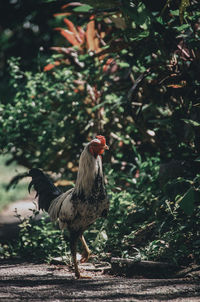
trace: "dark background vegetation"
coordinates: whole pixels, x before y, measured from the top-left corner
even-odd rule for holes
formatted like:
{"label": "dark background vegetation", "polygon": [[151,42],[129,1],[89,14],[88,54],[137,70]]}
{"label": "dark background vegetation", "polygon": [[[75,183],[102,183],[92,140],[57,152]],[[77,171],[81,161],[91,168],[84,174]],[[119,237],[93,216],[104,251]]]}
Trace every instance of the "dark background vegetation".
{"label": "dark background vegetation", "polygon": [[[172,261],[179,264],[186,264],[199,261],[200,233],[199,235],[200,195],[199,187],[200,173],[200,84],[199,80],[200,60],[199,49],[200,21],[199,4],[196,0],[130,1],[83,1],[83,5],[66,1],[14,1],[1,2],[0,49],[1,80],[0,89],[1,100],[0,111],[0,149],[11,157],[10,164],[13,160],[27,168],[38,167],[63,177],[60,185],[68,185],[68,181],[75,180],[79,155],[83,147],[83,143],[98,133],[105,135],[111,151],[105,155],[103,160],[111,204],[110,214],[106,222],[98,221],[86,235],[97,252],[104,252],[119,256]],[[41,248],[41,258],[56,254],[54,238],[59,238],[43,220],[39,228],[31,219],[32,229],[27,221],[21,224],[21,238],[16,252],[11,249],[9,253],[24,253],[28,255]],[[52,236],[47,238],[46,234],[51,231]]]}

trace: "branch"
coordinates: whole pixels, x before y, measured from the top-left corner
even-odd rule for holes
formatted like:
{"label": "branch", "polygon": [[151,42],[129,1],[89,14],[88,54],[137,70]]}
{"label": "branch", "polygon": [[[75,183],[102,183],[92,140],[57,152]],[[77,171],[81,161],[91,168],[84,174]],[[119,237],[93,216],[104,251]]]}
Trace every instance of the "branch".
{"label": "branch", "polygon": [[128,92],[128,95],[127,96],[129,101],[131,101],[131,99],[135,90],[140,82],[146,77],[148,76],[150,72],[150,68],[148,68],[145,72],[140,75],[134,82],[133,86],[131,88]]}

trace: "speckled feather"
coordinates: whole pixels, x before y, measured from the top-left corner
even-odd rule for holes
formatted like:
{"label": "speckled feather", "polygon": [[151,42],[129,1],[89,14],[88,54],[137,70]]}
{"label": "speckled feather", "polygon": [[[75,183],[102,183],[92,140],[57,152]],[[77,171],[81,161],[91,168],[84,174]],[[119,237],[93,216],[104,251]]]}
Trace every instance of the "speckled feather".
{"label": "speckled feather", "polygon": [[79,165],[79,169],[76,183],[74,188],[62,194],[58,197],[52,201],[48,211],[50,216],[53,221],[59,219],[59,225],[61,229],[67,228],[71,231],[79,232],[81,233],[99,217],[105,216],[109,208],[109,204],[104,184],[102,168],[102,163],[100,155],[95,158],[89,153],[88,149],[90,144],[88,144],[83,151],[80,158]]}
{"label": "speckled feather", "polygon": [[59,220],[59,225],[61,229],[68,228],[70,232],[82,233],[90,225],[99,217],[106,216],[109,208],[109,203],[104,184],[102,168],[102,160],[100,156],[94,157],[89,151],[90,144],[98,140],[95,139],[86,145],[80,157],[79,164],[79,168],[75,187],[62,194],[58,189],[42,171],[38,169],[33,169],[28,173],[33,177],[28,189],[33,185],[39,196],[39,208],[46,210],[49,214],[52,221]]}

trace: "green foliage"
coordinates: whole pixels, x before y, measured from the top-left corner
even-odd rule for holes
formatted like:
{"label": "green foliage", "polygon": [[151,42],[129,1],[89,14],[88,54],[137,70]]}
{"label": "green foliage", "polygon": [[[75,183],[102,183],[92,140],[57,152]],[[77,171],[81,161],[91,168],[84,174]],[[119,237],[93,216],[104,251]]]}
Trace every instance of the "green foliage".
{"label": "green foliage", "polygon": [[38,218],[39,211],[34,210],[31,216],[27,218],[22,219],[20,215],[16,214],[20,221],[19,228],[20,228],[19,235],[17,242],[6,245],[1,245],[0,257],[13,257],[17,256],[22,258],[31,260],[36,261],[50,261],[54,257],[62,256],[66,256],[67,242],[64,238],[64,234],[52,223],[50,222],[48,217],[44,215],[39,219]]}
{"label": "green foliage", "polygon": [[6,166],[6,162],[10,159],[8,156],[2,156],[1,154],[0,159],[0,172],[1,170],[0,177],[0,212],[1,212],[3,208],[7,206],[9,203],[20,199],[24,199],[27,195],[27,183],[24,181],[19,183],[17,187],[11,189],[11,190],[7,191],[7,186],[9,182],[16,174],[24,172],[26,170],[22,167],[18,166],[14,162],[12,165]]}
{"label": "green foliage", "polygon": [[[199,176],[193,180],[177,179],[168,183],[169,189],[162,190],[158,182],[159,178],[158,174],[159,164],[158,158],[154,158],[153,160],[140,163],[140,175],[136,174],[133,180],[127,177],[127,183],[131,183],[131,187],[128,186],[125,190],[112,184],[108,188],[108,193],[110,201],[110,210],[106,220],[100,219],[84,233],[86,239],[93,253],[101,257],[107,257],[110,252],[112,256],[129,257],[136,259],[161,260],[183,265],[193,261],[199,262],[199,257],[200,203]],[[1,246],[1,257],[19,256],[28,259],[48,261],[53,257],[64,256],[69,253],[68,239],[61,231],[44,216],[41,220],[37,220],[38,211],[34,211],[32,216],[27,219],[22,220],[20,224],[20,234],[17,243],[7,246]],[[124,182],[124,176],[122,172],[120,175],[113,171],[108,176],[108,182],[112,175],[112,179],[119,181],[119,176]],[[152,185],[148,184],[150,180]],[[184,206],[181,204],[184,200]]]}
{"label": "green foliage", "polygon": [[[181,199],[179,203],[180,206],[186,214],[190,215],[194,212],[196,195],[197,191],[193,188],[190,188]],[[199,194],[198,198],[200,197],[199,193],[198,196]]]}
{"label": "green foliage", "polygon": [[[0,105],[0,148],[26,167],[40,167],[46,170],[64,173],[65,177],[72,178],[83,143],[95,134],[100,133],[106,135],[110,149],[104,160],[111,206],[108,218],[105,222],[97,221],[93,228],[86,232],[86,236],[97,253],[112,251],[112,255],[150,259],[159,259],[183,263],[199,260],[199,169],[198,156],[200,149],[199,65],[199,19],[198,2],[190,1],[165,1],[161,2],[139,1],[117,1],[108,4],[94,1],[85,1],[83,6],[69,4],[63,7],[63,14],[67,13],[66,28],[59,30],[63,37],[58,47],[53,48],[58,54],[50,57],[44,70],[39,72],[23,71],[17,59],[10,59],[10,87],[15,90],[14,98]],[[25,225],[24,230],[25,243],[32,237],[30,246],[39,249],[36,238]],[[46,251],[53,246],[53,239],[46,243]],[[61,14],[57,18],[61,21]],[[47,254],[40,256],[45,258]]]}
{"label": "green foliage", "polygon": [[60,7],[64,1],[60,0],[55,1],[37,0],[31,0],[28,2],[25,0],[15,1],[0,1],[0,18],[1,22],[0,43],[1,46],[0,51],[0,102],[7,103],[13,96],[14,92],[12,87],[8,88],[9,74],[7,71],[7,60],[11,57],[23,57],[22,64],[24,69],[37,71],[50,54],[49,48],[55,43],[57,37],[52,32],[52,27],[55,22],[52,16]]}
{"label": "green foliage", "polygon": [[[105,246],[101,252],[107,252],[112,251],[112,256],[129,257],[136,259],[161,260],[183,265],[195,260],[199,262],[199,229],[200,201],[199,178],[197,177],[193,180],[188,180],[179,178],[169,182],[168,186],[168,190],[163,190],[159,183],[159,177],[158,173],[159,167],[159,162],[156,157],[153,161],[142,162],[141,176],[132,180],[131,189],[129,186],[126,190],[121,190],[112,185],[112,190],[120,190],[119,192],[112,192],[110,196],[111,206],[107,222],[103,223],[97,222],[95,226],[96,232],[106,232],[106,236],[100,237],[98,244]],[[86,235],[91,240],[90,233]],[[112,178],[116,179],[113,171]],[[116,178],[119,178],[119,174],[116,174]],[[95,239],[93,236],[91,242]]]}
{"label": "green foliage", "polygon": [[[0,139],[0,144],[3,149],[4,153],[12,154],[13,160],[17,160],[20,163],[29,168],[32,166],[39,166],[44,169],[57,171],[62,168],[71,160],[76,162],[76,157],[82,146],[84,137],[81,137],[81,133],[87,133],[87,126],[90,121],[87,117],[87,112],[80,101],[80,97],[73,91],[75,88],[73,82],[75,75],[67,68],[62,69],[52,74],[40,73],[33,74],[30,72],[22,72],[19,67],[19,60],[13,58],[10,63],[12,77],[11,81],[16,90],[16,97],[6,105],[1,104]],[[75,148],[71,148],[74,144]]]}
{"label": "green foliage", "polygon": [[[148,153],[152,156],[158,149],[164,161],[173,158],[177,158],[180,153],[182,159],[188,158],[191,153],[194,159],[199,149],[198,121],[199,117],[198,95],[199,90],[197,69],[193,66],[198,66],[199,60],[196,54],[198,48],[196,32],[190,30],[198,18],[198,14],[194,9],[192,17],[188,14],[188,24],[180,25],[179,17],[175,13],[176,9],[171,9],[172,17],[164,15],[160,16],[151,11],[146,4],[141,2],[130,7],[130,2],[124,8],[129,14],[133,25],[122,30],[114,22],[112,31],[106,18],[95,20],[96,24],[102,25],[99,33],[105,32],[105,44],[102,48],[101,38],[98,43],[101,50],[97,57],[76,48],[65,48],[68,54],[61,53],[48,61],[53,64],[56,60],[63,64],[54,68],[52,72],[41,73],[22,72],[17,61],[10,61],[11,85],[15,89],[16,93],[12,101],[7,104],[1,106],[1,124],[2,128],[0,146],[4,147],[6,152],[12,151],[13,157],[28,167],[34,165],[50,170],[58,171],[63,167],[64,161],[71,162],[76,165],[75,154],[79,154],[83,142],[95,133],[102,132],[109,136],[115,150],[112,155],[116,160],[120,161],[119,156],[123,157],[123,161],[135,165],[133,146],[140,152],[142,156]],[[118,152],[116,136],[123,142],[122,150]],[[86,42],[92,47],[94,39],[90,38]],[[71,25],[73,35],[76,29]],[[71,19],[76,20],[76,15],[72,15]],[[19,138],[23,131],[23,140]],[[91,26],[92,34],[96,33]],[[24,153],[25,145],[28,150]]]}

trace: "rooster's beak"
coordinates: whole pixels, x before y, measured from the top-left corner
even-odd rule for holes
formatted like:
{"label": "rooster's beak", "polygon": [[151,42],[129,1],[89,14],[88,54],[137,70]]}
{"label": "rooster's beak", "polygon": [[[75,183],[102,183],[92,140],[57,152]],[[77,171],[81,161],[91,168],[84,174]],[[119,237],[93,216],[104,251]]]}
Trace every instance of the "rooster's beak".
{"label": "rooster's beak", "polygon": [[105,150],[109,150],[109,148],[106,144],[104,147]]}

